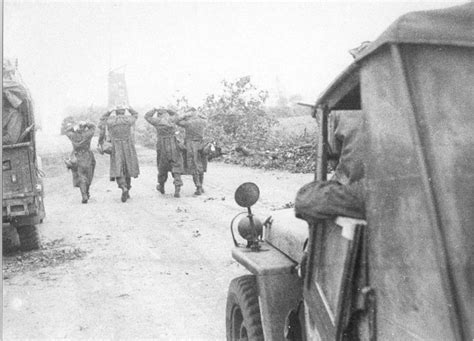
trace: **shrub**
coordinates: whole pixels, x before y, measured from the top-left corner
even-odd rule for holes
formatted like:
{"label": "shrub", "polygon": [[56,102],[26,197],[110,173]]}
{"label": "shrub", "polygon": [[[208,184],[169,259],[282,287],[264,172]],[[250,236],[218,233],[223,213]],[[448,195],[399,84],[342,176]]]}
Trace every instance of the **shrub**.
{"label": "shrub", "polygon": [[204,104],[198,109],[208,117],[208,124],[207,135],[211,138],[227,146],[241,146],[251,148],[256,148],[260,145],[265,144],[269,136],[271,129],[277,122],[273,116],[265,111],[263,105],[269,94],[265,91],[259,90],[252,84],[249,76],[240,78],[234,82],[223,81],[223,89],[221,93],[216,95],[214,94],[207,97]]}

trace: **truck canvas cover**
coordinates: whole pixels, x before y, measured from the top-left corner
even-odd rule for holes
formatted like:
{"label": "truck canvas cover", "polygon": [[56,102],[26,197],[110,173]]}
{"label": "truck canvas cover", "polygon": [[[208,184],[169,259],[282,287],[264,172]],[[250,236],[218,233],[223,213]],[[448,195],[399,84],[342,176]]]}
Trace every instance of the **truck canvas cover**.
{"label": "truck canvas cover", "polygon": [[377,335],[380,340],[395,339],[465,340],[474,338],[474,140],[473,136],[474,126],[474,3],[441,10],[416,12],[403,16],[394,23],[355,60],[327,89],[319,98],[316,105],[327,105],[330,109],[359,110],[364,115],[368,149],[365,159],[367,198],[366,204],[369,240],[370,281],[377,294]]}
{"label": "truck canvas cover", "polygon": [[26,100],[30,100],[28,92],[24,86],[20,82],[14,81],[16,80],[3,79],[3,94],[8,101],[10,102],[12,106],[16,108],[20,105],[22,101]]}

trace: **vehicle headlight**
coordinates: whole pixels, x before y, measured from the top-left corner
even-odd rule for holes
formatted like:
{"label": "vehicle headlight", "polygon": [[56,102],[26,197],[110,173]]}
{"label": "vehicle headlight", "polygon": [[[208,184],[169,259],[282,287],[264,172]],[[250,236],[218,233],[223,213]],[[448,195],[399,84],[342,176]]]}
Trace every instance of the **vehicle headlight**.
{"label": "vehicle headlight", "polygon": [[252,217],[253,223],[253,227],[250,221],[250,219],[248,216],[241,219],[238,224],[238,231],[241,237],[246,240],[249,241],[253,241],[255,237],[261,237],[263,232],[263,225],[260,220],[256,217],[254,216]]}

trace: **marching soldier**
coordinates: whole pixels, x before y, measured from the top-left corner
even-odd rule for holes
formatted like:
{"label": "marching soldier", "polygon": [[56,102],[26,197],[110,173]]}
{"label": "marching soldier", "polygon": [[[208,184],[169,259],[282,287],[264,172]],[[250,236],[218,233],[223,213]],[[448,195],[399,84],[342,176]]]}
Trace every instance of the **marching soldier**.
{"label": "marching soldier", "polygon": [[188,169],[192,174],[194,183],[196,187],[195,195],[200,195],[204,193],[203,184],[204,173],[207,169],[207,159],[203,152],[203,143],[204,131],[206,127],[206,123],[205,116],[197,114],[196,108],[190,108],[183,117],[179,118],[176,123],[179,126],[183,127],[185,130],[185,137],[186,159]]}
{"label": "marching soldier", "polygon": [[[131,177],[137,178],[139,174],[139,165],[133,137],[132,128],[137,119],[138,114],[134,109],[119,105],[116,109],[109,111],[102,116],[100,123],[99,150],[103,153],[110,153],[110,180],[117,182],[118,187],[122,190],[121,201],[126,202],[130,197],[129,192],[131,188]],[[107,143],[106,138],[106,130],[108,131],[111,147],[109,152],[105,145]],[[126,115],[127,109],[130,115]]]}
{"label": "marching soldier", "polygon": [[174,180],[173,183],[175,187],[174,197],[180,197],[180,190],[183,183],[181,177],[184,171],[183,164],[183,159],[180,146],[176,137],[176,126],[174,122],[176,119],[177,115],[174,111],[165,109],[158,109],[154,108],[145,114],[145,120],[156,128],[157,136],[157,142],[156,149],[157,153],[158,183],[156,188],[160,193],[165,194],[165,183],[168,177],[168,172],[171,172]]}
{"label": "marching soldier", "polygon": [[68,127],[66,130],[66,135],[71,141],[73,148],[70,158],[65,161],[67,168],[72,170],[73,178],[73,186],[79,188],[82,196],[82,203],[85,205],[90,197],[90,186],[93,178],[96,162],[93,153],[90,149],[91,140],[94,134],[96,126],[90,122],[81,122],[77,125]]}

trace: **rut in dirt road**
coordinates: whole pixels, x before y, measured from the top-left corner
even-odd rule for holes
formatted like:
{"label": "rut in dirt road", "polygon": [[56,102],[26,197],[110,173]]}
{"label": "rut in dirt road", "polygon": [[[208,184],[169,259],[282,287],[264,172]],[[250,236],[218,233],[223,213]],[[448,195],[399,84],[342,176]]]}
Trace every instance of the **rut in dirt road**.
{"label": "rut in dirt road", "polygon": [[[190,176],[185,176],[181,199],[173,198],[172,183],[168,181],[165,196],[156,191],[156,178],[155,151],[138,147],[141,175],[132,181],[131,199],[125,203],[120,202],[120,190],[108,178],[108,158],[97,154],[96,174],[91,189],[91,198],[88,204],[81,204],[80,192],[71,185],[71,175],[64,168],[60,157],[68,151],[43,152],[46,195],[45,199],[47,216],[40,228],[46,249],[38,251],[45,255],[80,250],[82,256],[61,263],[33,266],[11,274],[4,281],[4,338],[146,338],[169,339],[225,339],[225,306],[227,290],[230,280],[247,272],[232,259],[230,253],[233,246],[229,230],[230,219],[242,210],[233,201],[234,190],[243,182],[252,181],[260,185],[261,199],[253,211],[262,218],[274,208],[282,207],[292,201],[297,189],[312,179],[311,174],[298,175],[281,172],[267,172],[212,162],[204,180],[205,195],[193,197],[194,187]],[[4,268],[15,260],[18,255],[4,258]]]}

